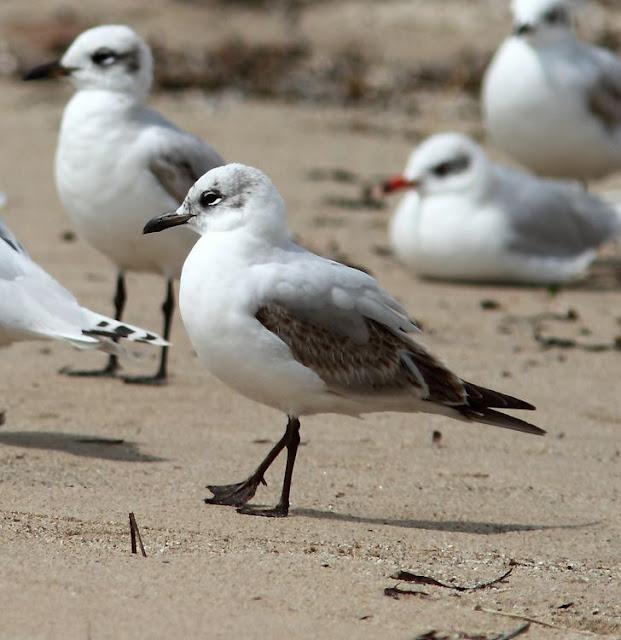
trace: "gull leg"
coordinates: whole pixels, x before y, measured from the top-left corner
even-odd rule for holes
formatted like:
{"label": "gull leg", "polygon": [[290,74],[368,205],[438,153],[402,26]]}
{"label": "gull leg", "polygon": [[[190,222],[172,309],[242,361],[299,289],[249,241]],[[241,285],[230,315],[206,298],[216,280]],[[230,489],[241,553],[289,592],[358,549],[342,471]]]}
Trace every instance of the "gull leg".
{"label": "gull leg", "polygon": [[[259,515],[286,516],[288,511],[290,487],[295,457],[299,443],[299,432],[300,424],[298,419],[289,417],[285,433],[268,454],[252,475],[242,482],[229,485],[208,485],[208,489],[213,493],[213,497],[204,499],[206,503],[242,507],[253,497],[260,483],[265,484],[264,475],[283,449],[287,447],[288,452],[287,465],[281,498],[278,506],[273,510],[252,510],[253,515]],[[250,509],[242,513],[251,513]],[[279,509],[279,513],[274,512]]]}
{"label": "gull leg", "polygon": [[287,426],[286,437],[288,434],[287,447],[287,460],[281,495],[279,502],[274,508],[254,508],[245,504],[238,509],[238,513],[257,516],[270,517],[284,517],[288,516],[290,492],[294,466],[298,447],[300,442],[300,437],[299,433],[300,425],[298,418],[290,418]]}
{"label": "gull leg", "polygon": [[[64,367],[60,371],[62,374],[75,377],[115,377],[119,368],[118,357],[114,354],[110,354],[107,365],[102,369],[96,370],[73,370],[68,367]],[[121,321],[127,297],[124,274],[122,271],[117,274],[116,290],[114,298],[115,312],[115,319]]]}
{"label": "gull leg", "polygon": [[[167,378],[168,350],[169,346],[164,346],[161,351],[160,367],[154,376],[123,377],[124,382],[131,384],[137,384],[160,385],[166,384]],[[161,309],[164,317],[163,334],[164,339],[169,340],[171,330],[173,313],[175,308],[174,293],[174,285],[173,281],[169,279],[166,286],[166,297]]]}

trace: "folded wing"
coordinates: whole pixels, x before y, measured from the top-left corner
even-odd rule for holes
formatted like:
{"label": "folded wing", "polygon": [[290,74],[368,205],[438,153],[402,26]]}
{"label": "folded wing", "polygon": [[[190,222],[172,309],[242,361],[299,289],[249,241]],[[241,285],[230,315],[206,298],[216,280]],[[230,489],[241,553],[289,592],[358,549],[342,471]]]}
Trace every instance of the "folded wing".
{"label": "folded wing", "polygon": [[[535,409],[530,403],[463,381],[408,334],[417,328],[399,304],[380,288],[376,281],[365,273],[313,256],[289,264],[269,265],[274,271],[261,295],[255,319],[286,344],[296,360],[316,373],[333,393],[353,397],[378,395],[403,398],[403,410],[407,412],[408,402],[420,408],[420,402],[429,402],[454,410],[459,417],[531,433],[544,433],[541,429],[521,420],[503,414],[493,409]],[[303,274],[313,273],[312,281]]]}

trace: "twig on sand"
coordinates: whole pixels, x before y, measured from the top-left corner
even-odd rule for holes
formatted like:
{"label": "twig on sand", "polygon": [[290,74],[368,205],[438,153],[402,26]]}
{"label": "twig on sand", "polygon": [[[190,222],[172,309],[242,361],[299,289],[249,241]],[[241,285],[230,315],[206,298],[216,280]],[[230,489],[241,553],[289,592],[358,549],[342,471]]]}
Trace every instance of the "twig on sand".
{"label": "twig on sand", "polygon": [[401,570],[391,576],[391,578],[408,582],[412,582],[416,584],[426,584],[459,591],[471,591],[486,588],[501,582],[511,574],[514,566],[510,566],[501,576],[489,581],[480,582],[470,586],[461,586],[442,582],[432,577],[422,575],[418,575],[410,572]]}
{"label": "twig on sand", "polygon": [[570,629],[542,621],[537,619],[522,615],[503,612],[483,607],[477,605],[474,610],[494,615],[522,620],[534,624],[561,631],[566,633],[570,632],[587,636],[594,636],[599,635],[589,631],[578,629]]}
{"label": "twig on sand", "polygon": [[131,554],[137,554],[137,540],[139,545],[142,556],[146,558],[147,556],[142,540],[140,532],[133,512],[130,512],[129,515],[130,533],[131,541]]}

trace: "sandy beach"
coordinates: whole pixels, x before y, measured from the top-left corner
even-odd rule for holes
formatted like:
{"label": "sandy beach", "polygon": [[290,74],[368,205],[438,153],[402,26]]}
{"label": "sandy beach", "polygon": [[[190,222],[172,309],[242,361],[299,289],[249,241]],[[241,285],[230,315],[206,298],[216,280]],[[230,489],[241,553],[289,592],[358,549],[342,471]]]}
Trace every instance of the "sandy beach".
{"label": "sandy beach", "polygon": [[[114,380],[72,379],[56,374],[64,365],[97,366],[104,357],[53,343],[22,343],[3,350],[0,359],[0,408],[7,410],[0,441],[0,639],[239,638],[414,638],[435,629],[439,638],[495,637],[533,619],[527,639],[621,638],[621,396],[619,392],[621,316],[621,250],[611,249],[588,281],[553,294],[543,289],[438,284],[419,280],[393,260],[387,246],[386,226],[396,199],[380,210],[354,206],[363,182],[400,171],[414,142],[435,131],[457,130],[481,136],[476,97],[458,88],[420,90],[408,109],[401,103],[337,103],[245,95],[242,91],[157,91],[151,104],[183,127],[208,140],[228,159],[258,166],[270,175],[287,202],[289,224],[299,240],[316,251],[366,268],[422,323],[424,342],[466,379],[530,400],[539,410],[529,418],[549,432],[542,438],[423,415],[375,414],[360,420],[331,415],[304,418],[289,519],[272,520],[242,516],[230,508],[205,505],[206,484],[242,480],[285,429],[283,415],[240,397],[209,375],[195,356],[177,314],[174,325],[170,383],[164,388],[140,388]],[[199,39],[243,37],[249,42],[288,42],[295,28],[325,57],[336,56],[344,43],[365,43],[373,62],[367,82],[400,64],[456,58],[465,46],[485,57],[508,29],[508,18],[495,1],[302,3],[294,19],[282,9],[251,9],[244,3],[116,0],[105,4],[86,1],[78,17],[86,23],[124,22],[171,48]],[[35,259],[90,308],[112,314],[113,266],[81,240],[66,234],[72,227],[57,198],[52,171],[58,124],[71,88],[50,83],[25,85],[10,75],[0,78],[0,188],[9,198],[2,216]],[[23,25],[53,22],[69,2],[35,0],[26,13],[21,2],[7,1],[0,9],[0,37],[24,49]],[[154,276],[130,274],[127,321],[159,331],[163,283]],[[503,582],[469,591],[408,583],[390,577],[403,569],[461,587],[494,579],[512,567]],[[584,24],[588,35],[621,26],[620,8],[595,11]],[[254,501],[271,505],[277,498],[283,468],[279,459]],[[130,554],[129,512],[135,512],[148,557]],[[156,367],[157,353],[143,349],[141,358],[124,362],[126,372],[148,372]],[[547,347],[532,336],[535,321],[544,336],[571,338],[576,348]],[[591,186],[597,192],[621,191],[621,176]],[[383,591],[396,586],[419,593],[392,598]],[[351,171],[354,183],[341,182],[337,170]]]}

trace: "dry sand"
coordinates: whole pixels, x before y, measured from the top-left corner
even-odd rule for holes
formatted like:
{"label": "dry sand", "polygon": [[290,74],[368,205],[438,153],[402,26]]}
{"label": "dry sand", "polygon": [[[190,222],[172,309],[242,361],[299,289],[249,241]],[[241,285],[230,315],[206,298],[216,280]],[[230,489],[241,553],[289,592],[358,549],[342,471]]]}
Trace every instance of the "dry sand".
{"label": "dry sand", "polygon": [[[427,329],[426,342],[466,378],[524,397],[539,406],[534,420],[550,432],[544,439],[424,416],[378,414],[361,421],[335,416],[304,418],[290,517],[282,521],[245,517],[228,508],[203,505],[205,483],[242,480],[285,427],[282,415],[237,396],[208,374],[194,356],[179,319],[174,327],[171,383],[163,389],[135,388],[118,382],[68,379],[55,373],[64,364],[96,365],[102,356],[75,352],[61,344],[35,343],[11,346],[0,357],[1,399],[8,415],[0,436],[0,638],[412,638],[431,629],[493,635],[518,626],[521,621],[489,612],[533,618],[548,626],[533,624],[524,637],[566,640],[592,636],[621,638],[620,443],[619,351],[542,350],[523,323],[503,332],[504,317],[576,309],[578,321],[547,323],[548,334],[572,335],[584,342],[611,342],[620,331],[621,293],[606,264],[600,270],[604,277],[552,297],[541,290],[440,285],[418,281],[385,254],[387,211],[367,212],[326,204],[326,196],[356,196],[352,186],[309,180],[310,168],[349,168],[365,178],[401,169],[411,144],[403,136],[412,127],[426,134],[438,129],[477,130],[476,111],[449,92],[421,96],[417,115],[203,97],[198,93],[157,96],[153,104],[185,127],[209,139],[227,157],[260,166],[272,176],[288,203],[290,225],[308,246],[367,266]],[[58,122],[68,90],[3,81],[0,85],[1,136],[0,186],[10,197],[4,217],[36,259],[89,306],[108,313],[115,275],[111,266],[81,241],[66,242],[60,237],[70,226],[55,196],[51,167]],[[393,599],[383,594],[395,570],[406,569],[458,584],[471,584],[500,575],[512,560],[517,564],[506,581],[484,590],[460,592],[433,586],[417,587],[428,595]],[[127,320],[157,329],[163,284],[151,276],[131,276]],[[105,15],[100,3],[86,3],[86,9],[104,21],[124,19],[139,27],[154,19],[153,3],[117,3],[117,16]],[[135,511],[149,557],[145,559],[129,553],[128,511]],[[277,498],[282,466],[276,465],[256,500],[269,504]],[[373,3],[343,3],[349,29],[357,5],[363,20]],[[470,4],[490,8],[490,2],[445,3],[463,9],[464,24],[475,24]],[[199,11],[197,3],[160,2],[162,10]],[[157,361],[151,352],[127,370],[151,370]],[[451,41],[455,30],[439,14],[435,28]],[[411,10],[432,21],[431,2],[417,2]],[[32,2],[37,20],[56,3]],[[307,19],[322,35],[320,5]],[[18,12],[21,3],[5,1],[1,15]],[[483,299],[497,300],[500,309],[483,310]],[[118,439],[123,443],[83,442],[85,438]],[[441,447],[432,444],[432,430],[442,431]]]}

